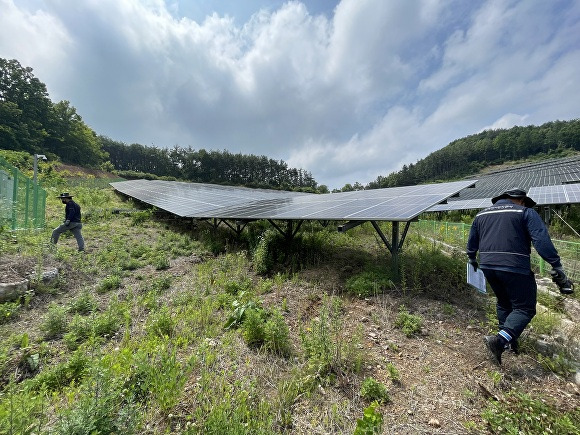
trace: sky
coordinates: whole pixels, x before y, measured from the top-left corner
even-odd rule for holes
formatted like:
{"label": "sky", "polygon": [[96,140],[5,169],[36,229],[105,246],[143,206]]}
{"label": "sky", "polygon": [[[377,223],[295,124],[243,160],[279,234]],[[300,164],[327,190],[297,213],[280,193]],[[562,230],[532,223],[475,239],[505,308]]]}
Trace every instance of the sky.
{"label": "sky", "polygon": [[317,183],[333,189],[358,182],[364,185],[422,159],[456,139],[490,129],[542,124],[550,121],[580,118],[578,87],[580,72],[580,0],[307,0],[301,1],[237,0],[0,0],[0,57],[17,60],[45,84],[52,102],[67,100],[97,134],[119,141],[163,148],[181,147],[265,156],[311,172]]}

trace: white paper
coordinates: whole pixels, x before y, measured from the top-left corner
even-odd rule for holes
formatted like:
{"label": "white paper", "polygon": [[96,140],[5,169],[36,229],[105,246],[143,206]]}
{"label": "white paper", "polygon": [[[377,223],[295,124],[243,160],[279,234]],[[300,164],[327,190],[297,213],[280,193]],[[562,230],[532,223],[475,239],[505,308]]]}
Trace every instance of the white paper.
{"label": "white paper", "polygon": [[486,282],[485,277],[481,269],[479,268],[475,272],[473,266],[469,263],[467,263],[467,283],[473,286],[481,293],[486,293]]}

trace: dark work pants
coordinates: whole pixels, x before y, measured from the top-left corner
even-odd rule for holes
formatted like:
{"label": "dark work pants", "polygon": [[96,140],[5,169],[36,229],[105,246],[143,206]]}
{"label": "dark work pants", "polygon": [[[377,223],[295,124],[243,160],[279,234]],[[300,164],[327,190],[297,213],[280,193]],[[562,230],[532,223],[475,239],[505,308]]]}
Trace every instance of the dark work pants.
{"label": "dark work pants", "polygon": [[490,285],[497,298],[497,316],[500,330],[504,330],[510,334],[513,339],[517,339],[532,319],[536,313],[537,287],[534,275],[531,271],[528,275],[510,272],[487,269],[482,269],[487,281]]}
{"label": "dark work pants", "polygon": [[70,222],[68,225],[62,224],[58,227],[54,229],[51,238],[51,243],[57,244],[60,236],[63,232],[68,231],[72,232],[77,242],[79,251],[84,251],[84,240],[81,231],[82,227],[82,223],[78,222]]}

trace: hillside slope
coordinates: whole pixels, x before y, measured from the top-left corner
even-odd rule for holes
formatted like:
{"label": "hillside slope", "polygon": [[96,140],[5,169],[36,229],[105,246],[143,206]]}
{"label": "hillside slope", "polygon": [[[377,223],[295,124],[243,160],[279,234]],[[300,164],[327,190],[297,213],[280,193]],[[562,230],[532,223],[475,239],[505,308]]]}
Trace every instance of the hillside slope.
{"label": "hillside slope", "polygon": [[[493,366],[484,349],[482,337],[493,328],[493,300],[463,286],[463,256],[442,254],[440,248],[411,229],[402,259],[401,281],[394,285],[389,278],[389,257],[371,229],[363,226],[343,235],[314,225],[305,225],[297,256],[267,250],[265,259],[251,237],[264,229],[248,228],[239,241],[225,229],[214,229],[202,223],[197,228],[166,215],[142,211],[124,214],[106,214],[102,208],[131,208],[109,189],[77,188],[78,199],[87,215],[84,231],[88,253],[78,255],[73,238],[64,237],[55,251],[47,244],[51,228],[59,223],[63,207],[54,198],[61,187],[50,188],[47,220],[49,228],[37,233],[1,234],[0,264],[18,276],[43,269],[58,268],[59,280],[44,284],[33,280],[33,291],[0,327],[0,356],[3,394],[0,405],[1,428],[40,427],[39,433],[70,433],[90,426],[103,433],[120,430],[124,433],[280,433],[303,434],[352,433],[374,396],[384,398],[376,411],[383,417],[383,434],[501,432],[498,426],[520,425],[526,433],[551,429],[580,427],[580,393],[560,347],[553,347],[560,356],[553,358],[537,354],[537,338],[543,334],[546,345],[558,345],[559,316],[570,322],[577,317],[558,295],[544,300],[555,303],[526,334],[521,355],[506,354],[503,367]],[[255,273],[261,261],[273,260],[273,271],[265,276]],[[245,307],[250,316],[246,322],[236,307]],[[230,318],[239,321],[238,327],[224,328]],[[388,389],[388,399],[380,393],[378,383]],[[261,320],[268,326],[259,338]],[[521,422],[521,415],[531,416],[533,421]],[[364,289],[371,289],[367,296],[357,296]],[[4,314],[12,308],[3,303]]]}

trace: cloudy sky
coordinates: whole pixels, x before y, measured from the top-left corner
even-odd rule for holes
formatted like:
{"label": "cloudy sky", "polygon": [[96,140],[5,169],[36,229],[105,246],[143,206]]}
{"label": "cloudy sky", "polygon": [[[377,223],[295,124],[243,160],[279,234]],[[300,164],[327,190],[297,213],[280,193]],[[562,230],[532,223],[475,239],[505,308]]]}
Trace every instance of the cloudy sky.
{"label": "cloudy sky", "polygon": [[46,84],[52,101],[68,100],[95,132],[119,141],[159,147],[183,146],[264,155],[310,171],[318,183],[335,189],[357,181],[364,184],[423,158],[453,140],[489,128],[501,128],[580,118],[578,87],[580,72],[580,1],[572,0],[341,0],[311,0],[295,1],[251,0],[0,0],[0,56],[33,68],[34,75]]}

